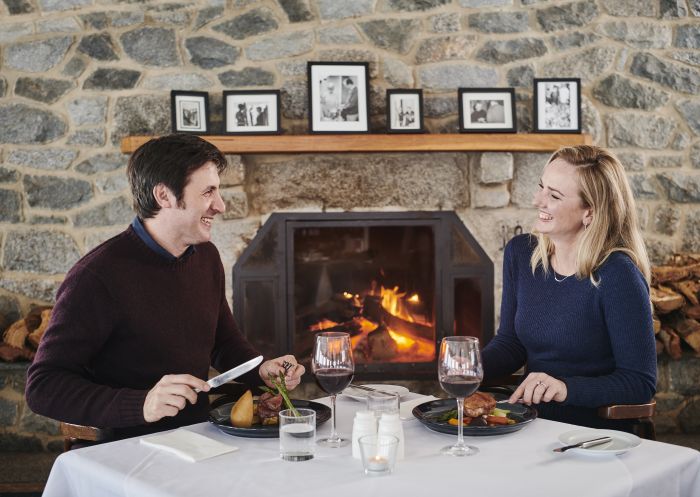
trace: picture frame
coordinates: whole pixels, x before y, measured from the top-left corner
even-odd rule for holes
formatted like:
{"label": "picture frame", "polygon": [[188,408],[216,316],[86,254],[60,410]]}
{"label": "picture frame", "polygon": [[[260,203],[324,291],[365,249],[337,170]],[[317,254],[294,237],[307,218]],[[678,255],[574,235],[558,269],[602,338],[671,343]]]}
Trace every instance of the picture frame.
{"label": "picture frame", "polygon": [[171,106],[172,128],[172,133],[185,133],[201,135],[209,134],[211,129],[210,125],[209,106],[209,94],[206,92],[171,90]]}
{"label": "picture frame", "polygon": [[223,92],[224,122],[224,134],[231,135],[241,135],[245,134],[252,135],[277,134],[281,133],[280,120],[280,90],[231,90]]}
{"label": "picture frame", "polygon": [[387,133],[425,133],[423,115],[423,93],[421,89],[388,89],[386,92],[386,129]]}
{"label": "picture frame", "polygon": [[309,115],[309,133],[369,133],[369,99],[368,62],[321,62],[311,61],[307,63],[308,81]]}
{"label": "picture frame", "polygon": [[460,132],[465,133],[516,133],[516,120],[515,95],[514,88],[458,88],[458,95],[459,119]]}
{"label": "picture frame", "polygon": [[533,127],[535,132],[544,133],[581,133],[581,85],[580,78],[536,78],[532,81],[534,86],[533,111],[534,122]]}

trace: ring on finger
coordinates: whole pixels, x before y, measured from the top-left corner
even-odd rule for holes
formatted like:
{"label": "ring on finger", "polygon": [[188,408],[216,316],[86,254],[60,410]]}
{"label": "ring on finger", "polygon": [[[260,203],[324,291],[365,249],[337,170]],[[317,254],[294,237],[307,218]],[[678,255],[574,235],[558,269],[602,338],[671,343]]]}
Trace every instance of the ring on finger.
{"label": "ring on finger", "polygon": [[547,385],[543,382],[542,381],[538,381],[535,387],[536,389],[539,386],[544,386],[545,389],[547,389]]}

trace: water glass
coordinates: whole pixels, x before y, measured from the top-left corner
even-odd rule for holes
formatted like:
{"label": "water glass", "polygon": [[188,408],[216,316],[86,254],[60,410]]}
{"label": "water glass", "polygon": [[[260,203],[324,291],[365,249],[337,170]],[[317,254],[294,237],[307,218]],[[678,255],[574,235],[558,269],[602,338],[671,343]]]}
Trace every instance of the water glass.
{"label": "water glass", "polygon": [[280,455],[283,460],[290,461],[303,461],[313,459],[314,453],[316,434],[316,412],[311,409],[306,409],[300,408],[297,415],[290,409],[283,410],[279,412],[280,449]]}
{"label": "water glass", "polygon": [[397,449],[399,441],[397,437],[389,435],[367,435],[359,438],[359,443],[364,471],[365,475],[372,476],[381,476],[390,474],[393,471],[396,460]]}
{"label": "water glass", "polygon": [[380,392],[368,392],[366,399],[367,399],[367,410],[374,413],[375,417],[379,419],[383,413],[394,414],[399,414],[399,394],[392,394],[388,395]]}

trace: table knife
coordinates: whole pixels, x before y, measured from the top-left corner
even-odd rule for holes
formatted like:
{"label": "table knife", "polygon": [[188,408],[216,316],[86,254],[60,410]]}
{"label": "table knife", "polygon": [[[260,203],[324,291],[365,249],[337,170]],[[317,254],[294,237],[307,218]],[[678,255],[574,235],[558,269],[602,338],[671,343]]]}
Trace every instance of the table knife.
{"label": "table knife", "polygon": [[390,396],[398,396],[398,394],[396,393],[388,392],[383,390],[370,387],[363,385],[355,385],[353,384],[346,388],[353,388],[362,390],[372,392],[378,393]]}
{"label": "table knife", "polygon": [[208,380],[207,382],[211,388],[215,388],[236,378],[248,372],[258,366],[263,361],[263,356],[261,355],[246,362]]}
{"label": "table knife", "polygon": [[583,441],[578,443],[557,448],[553,449],[554,452],[564,452],[570,449],[575,448],[587,448],[592,447],[606,443],[612,441],[612,437],[607,436],[585,441]]}

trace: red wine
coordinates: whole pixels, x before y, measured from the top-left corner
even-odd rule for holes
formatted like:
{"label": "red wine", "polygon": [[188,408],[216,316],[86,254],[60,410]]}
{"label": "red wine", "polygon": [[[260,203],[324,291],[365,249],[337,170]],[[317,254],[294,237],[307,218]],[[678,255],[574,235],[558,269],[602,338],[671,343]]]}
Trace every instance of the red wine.
{"label": "red wine", "polygon": [[473,394],[478,388],[480,384],[480,379],[477,377],[466,375],[456,375],[454,376],[448,376],[443,379],[440,379],[440,384],[443,390],[453,397],[460,398],[465,398]]}
{"label": "red wine", "polygon": [[346,369],[325,368],[315,371],[315,377],[318,384],[324,391],[330,394],[337,394],[346,388],[352,380],[354,375],[353,371]]}

